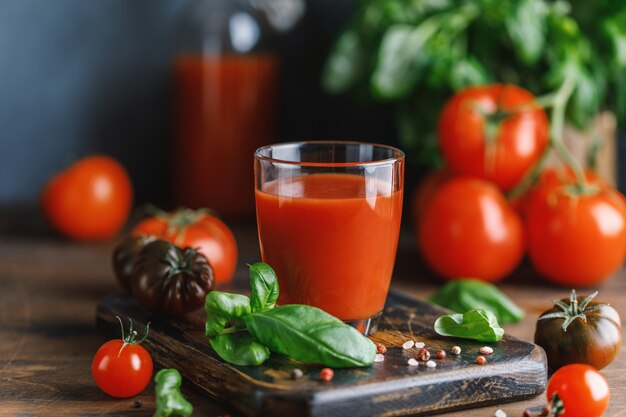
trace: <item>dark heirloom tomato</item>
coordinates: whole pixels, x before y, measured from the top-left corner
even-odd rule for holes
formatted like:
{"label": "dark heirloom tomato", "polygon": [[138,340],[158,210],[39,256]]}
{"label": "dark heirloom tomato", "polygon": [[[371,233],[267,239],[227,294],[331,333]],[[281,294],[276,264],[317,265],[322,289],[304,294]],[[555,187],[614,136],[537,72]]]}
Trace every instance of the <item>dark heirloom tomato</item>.
{"label": "dark heirloom tomato", "polygon": [[602,369],[614,360],[621,346],[621,322],[617,311],[611,306],[593,300],[597,292],[587,297],[576,297],[576,292],[572,291],[570,298],[558,301],[553,308],[543,313],[538,319],[535,336],[535,343],[543,347],[547,355],[549,368],[556,369],[571,363],[583,363],[588,364],[598,369]]}
{"label": "dark heirloom tomato", "polygon": [[142,308],[151,312],[174,316],[180,316],[202,307],[207,293],[213,289],[214,283],[214,273],[206,257],[193,248],[180,248],[168,242],[161,240],[156,240],[144,246],[139,254],[134,268],[131,284],[133,296]]}
{"label": "dark heirloom tomato", "polygon": [[115,275],[121,287],[130,293],[131,291],[131,280],[135,262],[140,252],[146,244],[157,239],[153,236],[143,236],[135,237],[129,236],[120,242],[114,249],[112,258],[112,262]]}

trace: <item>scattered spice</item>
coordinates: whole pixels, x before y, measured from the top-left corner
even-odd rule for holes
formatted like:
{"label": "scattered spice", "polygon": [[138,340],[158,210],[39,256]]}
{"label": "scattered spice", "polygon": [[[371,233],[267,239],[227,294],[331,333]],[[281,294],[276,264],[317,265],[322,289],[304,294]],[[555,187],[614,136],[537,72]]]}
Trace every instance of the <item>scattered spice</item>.
{"label": "scattered spice", "polygon": [[419,364],[417,360],[413,358],[410,358],[407,362],[408,365],[411,366],[418,366]]}
{"label": "scattered spice", "polygon": [[421,361],[425,362],[429,360],[431,355],[429,351],[425,348],[421,348],[418,353],[418,359]]}
{"label": "scattered spice", "polygon": [[525,409],[523,412],[523,417],[531,417],[531,411],[529,409]]}
{"label": "scattered spice", "polygon": [[498,409],[494,414],[495,417],[507,417],[507,413],[503,410],[502,409]]}
{"label": "scattered spice", "polygon": [[323,381],[328,382],[332,380],[334,376],[334,371],[330,368],[323,368],[320,373],[320,377]]}
{"label": "scattered spice", "polygon": [[438,360],[439,359],[445,359],[446,357],[447,356],[445,351],[441,349],[437,349],[439,350],[436,350],[435,354]]}
{"label": "scattered spice", "polygon": [[486,364],[487,361],[485,357],[481,355],[482,356],[477,356],[476,361],[476,362],[478,365],[482,365]]}
{"label": "scattered spice", "polygon": [[383,354],[379,353],[375,355],[374,363],[375,362],[383,362],[385,360],[385,356]]}
{"label": "scattered spice", "polygon": [[429,368],[435,368],[437,365],[434,361],[430,360],[426,362],[426,366]]}
{"label": "scattered spice", "polygon": [[386,354],[387,350],[387,349],[383,344],[379,343],[378,343],[376,347],[377,347],[377,354],[382,354],[382,355]]}
{"label": "scattered spice", "polygon": [[544,405],[541,411],[540,417],[541,416],[549,416],[551,412],[551,408],[547,405]]}
{"label": "scattered spice", "polygon": [[425,343],[423,342],[416,342],[415,345],[416,348],[420,349],[425,347]]}
{"label": "scattered spice", "polygon": [[461,352],[461,348],[458,346],[453,346],[451,349],[451,353],[455,355],[459,355]]}
{"label": "scattered spice", "polygon": [[403,349],[406,350],[411,349],[414,345],[415,344],[414,341],[410,340],[409,340],[405,342],[404,342],[402,346]]}
{"label": "scattered spice", "polygon": [[141,408],[142,406],[142,402],[140,400],[136,399],[135,401],[134,399],[133,406],[131,407],[136,408]]}
{"label": "scattered spice", "polygon": [[297,380],[303,377],[304,374],[302,370],[298,368],[296,368],[292,370],[291,376],[293,380]]}
{"label": "scattered spice", "polygon": [[492,348],[488,346],[484,346],[479,349],[479,352],[484,355],[489,355],[493,353],[493,348]]}

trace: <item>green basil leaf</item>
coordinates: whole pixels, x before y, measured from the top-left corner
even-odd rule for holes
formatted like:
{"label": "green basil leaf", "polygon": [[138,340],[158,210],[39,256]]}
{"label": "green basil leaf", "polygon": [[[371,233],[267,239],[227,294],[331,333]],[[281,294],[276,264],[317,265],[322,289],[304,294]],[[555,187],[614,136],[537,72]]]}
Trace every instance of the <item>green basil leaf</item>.
{"label": "green basil leaf", "polygon": [[545,43],[546,17],[549,10],[544,0],[520,0],[516,2],[514,12],[505,18],[505,23],[508,34],[512,41],[513,46],[521,61],[527,64],[535,64],[542,55]]}
{"label": "green basil leaf", "polygon": [[471,310],[461,314],[456,314],[446,315],[438,318],[434,325],[434,330],[440,335],[471,339],[483,342],[495,342],[501,339],[504,335],[504,331],[499,325],[495,316],[490,310]]}
{"label": "green basil leaf", "polygon": [[284,305],[265,312],[258,312],[244,317],[247,328],[258,340],[272,351],[286,355],[292,358],[303,362],[318,363],[335,368],[367,366],[372,365],[376,352],[374,343],[354,329],[331,315],[317,308],[304,305]]}
{"label": "green basil leaf", "polygon": [[211,337],[216,336],[221,333],[229,322],[234,322],[236,326],[241,318],[251,313],[250,299],[246,296],[239,294],[233,294],[216,291],[208,292],[205,302],[205,310],[207,314],[207,320],[205,330],[206,336]]}
{"label": "green basil leaf", "polygon": [[250,303],[252,312],[263,311],[274,308],[279,294],[279,288],[277,278],[273,269],[267,263],[259,262],[249,266],[251,292]]}
{"label": "green basil leaf", "polygon": [[357,82],[365,73],[367,69],[366,63],[368,52],[362,44],[363,40],[359,34],[354,30],[348,27],[340,36],[326,62],[322,75],[322,83],[323,87],[327,92],[336,94],[344,92],[354,86]]}
{"label": "green basil leaf", "polygon": [[156,375],[154,379],[156,384],[155,391],[156,403],[154,417],[162,417],[177,416],[188,417],[192,415],[193,410],[193,406],[185,399],[180,390],[182,382],[182,378],[177,369],[161,369]]}
{"label": "green basil leaf", "polygon": [[270,354],[268,348],[260,343],[256,338],[246,331],[220,335],[215,337],[209,338],[212,347],[221,358],[225,361],[236,365],[245,366],[257,366],[262,364],[269,358]]}
{"label": "green basil leaf", "polygon": [[429,301],[459,313],[464,313],[469,310],[480,309],[489,310],[494,313],[499,323],[504,324],[517,322],[523,319],[524,315],[524,311],[517,306],[514,302],[494,285],[474,279],[462,279],[448,282],[438,291],[430,297]]}
{"label": "green basil leaf", "polygon": [[378,57],[378,62],[371,77],[371,84],[374,92],[383,99],[397,99],[406,96],[413,88],[423,71],[430,58],[424,51],[425,44],[438,28],[436,21],[427,20],[415,27],[410,25],[400,24],[394,25],[388,28],[382,39]]}

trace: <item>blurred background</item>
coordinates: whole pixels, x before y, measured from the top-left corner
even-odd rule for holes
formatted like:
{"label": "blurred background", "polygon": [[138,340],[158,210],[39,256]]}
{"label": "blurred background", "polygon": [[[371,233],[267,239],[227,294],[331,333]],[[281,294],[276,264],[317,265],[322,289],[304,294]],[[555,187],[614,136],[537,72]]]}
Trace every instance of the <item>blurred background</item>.
{"label": "blurred background", "polygon": [[[194,85],[193,63],[179,63],[181,56],[221,53],[242,56],[270,55],[272,62],[263,76],[257,66],[249,76],[233,75],[234,80],[215,78],[225,89],[243,79],[257,80],[249,86],[264,114],[264,121],[238,132],[245,136],[261,128],[260,142],[245,145],[231,144],[233,151],[245,154],[246,171],[252,173],[251,146],[269,142],[320,139],[363,140],[397,145],[408,150],[407,194],[426,167],[433,164],[428,150],[417,150],[399,131],[402,104],[419,95],[438,113],[441,100],[427,98],[433,84],[414,85],[410,99],[364,94],[327,80],[323,89],[323,71],[337,37],[351,21],[363,35],[377,31],[366,27],[370,18],[360,5],[370,3],[402,22],[418,12],[451,7],[448,1],[406,1],[407,9],[398,8],[402,1],[361,2],[354,0],[193,1],[185,0],[114,0],[100,1],[64,0],[0,0],[0,206],[35,206],[42,186],[54,173],[83,156],[100,152],[117,158],[128,170],[135,186],[135,203],[152,202],[165,208],[188,202],[180,173],[180,160],[200,152],[197,144],[182,143],[180,137],[194,134],[177,129],[176,119],[185,105],[197,108],[204,98],[190,98],[184,88],[213,90],[197,77]],[[498,80],[512,73],[507,69],[483,78],[474,61],[468,60],[461,65],[451,64],[447,67],[464,69],[454,76],[467,82]],[[535,5],[542,1],[523,1],[536,8],[519,11],[518,16],[538,19],[545,10]],[[252,29],[242,19],[240,36],[230,19],[239,11],[255,20]],[[508,29],[521,45],[533,44],[533,37],[518,29]],[[530,64],[523,61],[512,80],[524,84],[524,73]],[[616,159],[624,152],[622,142],[612,142],[612,158]],[[235,116],[241,103],[232,104],[234,110],[213,115],[217,118]],[[603,105],[602,99],[591,98],[590,116]],[[435,121],[437,115],[415,109],[415,120],[426,116]],[[221,143],[228,143],[228,132],[213,132]],[[432,130],[432,125],[407,127],[417,132]],[[444,87],[446,98],[463,83]],[[341,82],[341,58],[333,76]],[[525,73],[532,80],[534,71],[548,72],[544,66]],[[359,48],[343,45],[347,56]],[[376,52],[380,38],[372,42],[371,55]],[[596,16],[578,7],[578,15]],[[212,70],[205,61],[204,73],[205,79]],[[354,61],[365,69],[371,62]],[[525,85],[530,89],[544,89],[542,85]],[[238,50],[237,42],[252,42]],[[245,94],[245,84],[233,94]],[[544,56],[543,50],[525,52]],[[493,49],[506,57],[507,51]],[[445,41],[442,48],[453,50]],[[179,153],[184,147],[190,155]],[[481,34],[469,33],[478,40]],[[492,10],[501,10],[495,2]]]}
{"label": "blurred background", "polygon": [[[37,202],[41,187],[54,173],[83,156],[94,153],[114,155],[128,170],[135,185],[136,203],[149,202],[170,207],[172,203],[172,150],[174,139],[174,103],[173,61],[185,32],[181,27],[191,2],[184,0],[114,0],[100,1],[64,0],[0,0],[0,205],[31,205]],[[278,55],[276,110],[273,116],[277,123],[272,141],[316,139],[348,139],[394,143],[395,135],[391,113],[386,106],[359,105],[347,97],[334,97],[322,91],[320,75],[327,54],[337,34],[350,17],[356,2],[349,0],[316,0],[307,2],[305,11],[289,31],[272,33],[268,29],[272,50]],[[252,168],[252,155],[247,155],[250,173]]]}

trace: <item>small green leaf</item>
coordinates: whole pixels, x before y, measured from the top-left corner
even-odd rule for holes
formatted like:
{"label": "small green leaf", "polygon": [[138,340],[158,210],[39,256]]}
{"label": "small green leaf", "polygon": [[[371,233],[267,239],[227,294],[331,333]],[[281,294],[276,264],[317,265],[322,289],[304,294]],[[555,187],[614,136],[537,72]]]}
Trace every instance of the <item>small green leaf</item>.
{"label": "small green leaf", "polygon": [[250,299],[246,296],[239,294],[234,294],[217,291],[208,292],[205,302],[205,310],[207,314],[207,319],[205,331],[206,336],[211,337],[216,336],[221,333],[229,322],[233,322],[236,326],[241,323],[240,319],[251,313]]}
{"label": "small green leaf", "polygon": [[367,51],[363,48],[361,36],[354,30],[347,28],[341,35],[334,46],[326,62],[322,75],[322,83],[323,87],[327,92],[336,94],[344,92],[354,86],[367,70],[366,64],[365,66]]}
{"label": "small green leaf", "polygon": [[361,334],[357,330],[331,315],[317,308],[304,305],[284,305],[265,312],[258,312],[244,317],[247,328],[260,342],[274,352],[280,353],[302,362],[318,363],[335,368],[368,366],[372,364],[376,353],[376,347],[370,340]]}
{"label": "small green leaf", "polygon": [[270,354],[268,348],[260,343],[256,338],[246,331],[229,334],[219,335],[209,339],[212,347],[221,358],[225,361],[236,365],[245,366],[257,366],[262,364],[269,358]]}
{"label": "small green leaf", "polygon": [[527,64],[535,64],[542,55],[546,38],[545,33],[546,16],[549,10],[544,0],[520,0],[516,2],[515,11],[506,17],[505,22],[506,28],[513,45],[520,59]]}
{"label": "small green leaf", "polygon": [[452,310],[458,313],[464,313],[469,310],[480,309],[489,310],[494,313],[499,323],[504,324],[517,322],[523,319],[524,315],[524,311],[517,306],[510,298],[503,293],[494,285],[481,281],[473,279],[461,279],[448,282],[438,291],[432,295],[429,301]]}
{"label": "small green leaf", "polygon": [[252,312],[264,311],[274,308],[279,294],[279,288],[277,278],[273,269],[267,263],[259,262],[249,266],[251,292],[250,303]]}
{"label": "small green leaf", "polygon": [[156,384],[155,389],[156,405],[153,417],[162,417],[177,416],[188,417],[192,415],[193,410],[193,406],[185,399],[180,390],[182,382],[182,378],[177,369],[161,369],[156,375],[154,379]]}
{"label": "small green leaf", "polygon": [[495,316],[490,310],[469,310],[463,314],[454,314],[442,316],[437,319],[434,325],[434,330],[440,335],[471,339],[483,342],[495,342],[500,340],[504,336],[504,331],[499,325]]}

